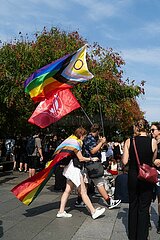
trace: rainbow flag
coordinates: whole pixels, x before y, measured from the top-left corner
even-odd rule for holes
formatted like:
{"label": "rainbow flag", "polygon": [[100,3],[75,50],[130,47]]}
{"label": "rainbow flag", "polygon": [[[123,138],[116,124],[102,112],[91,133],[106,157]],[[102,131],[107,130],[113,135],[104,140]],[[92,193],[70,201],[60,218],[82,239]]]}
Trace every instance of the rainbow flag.
{"label": "rainbow flag", "polygon": [[87,67],[86,58],[86,45],[85,45],[76,52],[72,54],[69,54],[43,67],[35,72],[26,80],[24,84],[25,90],[26,93],[30,94],[30,96],[33,100],[35,102],[39,102],[43,100],[48,97],[46,95],[50,92],[59,89],[63,90],[61,89],[71,88],[75,85],[81,82],[84,82],[92,78],[93,78],[93,76],[89,71]]}
{"label": "rainbow flag", "polygon": [[62,159],[69,157],[72,158],[77,151],[81,150],[82,142],[81,140],[77,139],[77,137],[73,135],[72,135],[69,137],[60,144],[55,151],[53,158],[48,164],[46,168],[39,172],[35,175],[25,180],[16,186],[11,190],[14,195],[21,201],[26,205],[30,205],[33,201],[38,195],[46,184],[54,172],[54,171],[56,167]]}

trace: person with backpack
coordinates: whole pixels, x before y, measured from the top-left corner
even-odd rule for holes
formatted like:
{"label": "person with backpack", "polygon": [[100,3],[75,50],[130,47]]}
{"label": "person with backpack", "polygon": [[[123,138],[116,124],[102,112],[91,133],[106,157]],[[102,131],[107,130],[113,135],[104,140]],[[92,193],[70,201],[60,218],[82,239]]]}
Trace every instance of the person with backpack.
{"label": "person with backpack", "polygon": [[[83,142],[84,143],[83,147],[84,151],[84,156],[87,157],[98,157],[99,159],[100,162],[101,160],[101,150],[104,144],[106,144],[106,138],[104,137],[100,137],[99,135],[100,131],[100,127],[99,124],[96,123],[91,126],[90,132],[85,138]],[[113,199],[113,198],[109,196],[108,192],[106,191],[104,178],[102,177],[92,178],[93,183],[104,200],[104,202],[108,208],[108,209],[112,209],[117,207],[121,202],[121,200],[117,199]],[[86,163],[85,166],[87,169],[87,164],[89,164],[90,163]]]}
{"label": "person with backpack", "polygon": [[15,158],[15,139],[11,137],[12,138],[7,138],[5,142],[6,154],[6,161],[13,161],[13,171],[15,171],[17,166]]}
{"label": "person with backpack", "polygon": [[41,140],[40,137],[40,133],[39,133],[29,138],[27,144],[26,149],[28,157],[28,161],[29,177],[30,177],[34,176],[36,172],[36,170],[38,166],[39,160],[42,161],[43,161],[42,146]]}

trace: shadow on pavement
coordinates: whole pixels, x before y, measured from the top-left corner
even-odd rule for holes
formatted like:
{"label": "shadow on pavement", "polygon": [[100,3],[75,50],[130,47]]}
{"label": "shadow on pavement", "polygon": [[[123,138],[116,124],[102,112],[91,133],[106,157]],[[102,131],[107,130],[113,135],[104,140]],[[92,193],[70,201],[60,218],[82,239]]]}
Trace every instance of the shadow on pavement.
{"label": "shadow on pavement", "polygon": [[[151,215],[150,220],[153,221],[153,222],[156,228],[158,221],[158,217],[159,219],[157,212],[158,214],[158,208],[156,213],[156,211],[152,206],[151,204]],[[156,199],[156,201],[157,201],[157,200]]]}
{"label": "shadow on pavement", "polygon": [[[60,205],[60,201],[55,201],[57,202],[54,202],[46,204],[36,207],[28,209],[27,209],[25,214],[23,214],[27,217],[30,217],[42,214],[46,212],[50,211],[54,209],[57,209],[58,210]],[[69,210],[67,211],[71,211],[74,207],[73,206],[73,199],[69,199],[67,202],[66,208],[67,207],[69,207]],[[75,200],[74,201],[75,203]]]}
{"label": "shadow on pavement", "polygon": [[[26,213],[22,214],[27,217],[31,217],[39,215],[52,210],[54,209],[58,209],[56,210],[58,211],[60,205],[60,201],[55,201],[57,202],[54,202],[42,205],[37,207],[31,208],[26,210]],[[66,208],[68,208],[67,211],[68,212],[73,211],[71,210],[75,209],[74,203],[75,205],[76,198],[71,198],[73,199],[69,199],[67,202]],[[87,209],[88,208],[76,208],[78,211],[82,212],[87,215],[91,215],[90,214]]]}
{"label": "shadow on pavement", "polygon": [[29,217],[31,217],[39,215],[52,210],[54,209],[58,209],[59,207],[59,202],[54,202],[52,203],[46,204],[36,207],[29,209],[27,209],[25,214],[24,215],[24,216]]}
{"label": "shadow on pavement", "polygon": [[6,171],[2,172],[0,172],[0,177],[13,175],[13,171],[4,172]]}
{"label": "shadow on pavement", "polygon": [[14,179],[18,177],[14,176],[13,177],[13,172],[0,172],[0,177],[4,177],[2,178],[4,179],[0,180],[0,184],[2,184]]}
{"label": "shadow on pavement", "polygon": [[120,210],[117,216],[118,219],[122,219],[122,222],[125,227],[126,231],[127,234],[128,230],[128,208],[122,208],[124,209]]}
{"label": "shadow on pavement", "polygon": [[3,235],[3,228],[2,223],[3,223],[0,219],[0,239]]}
{"label": "shadow on pavement", "polygon": [[46,188],[52,192],[58,192],[61,193],[65,191],[63,190],[57,190],[53,189],[55,188],[55,185],[53,185]]}

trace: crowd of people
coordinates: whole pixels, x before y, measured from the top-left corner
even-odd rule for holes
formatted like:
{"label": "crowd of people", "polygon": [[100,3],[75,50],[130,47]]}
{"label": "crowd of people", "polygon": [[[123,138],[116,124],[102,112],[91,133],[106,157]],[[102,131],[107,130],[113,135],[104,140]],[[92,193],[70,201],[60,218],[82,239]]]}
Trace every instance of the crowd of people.
{"label": "crowd of people", "polygon": [[[43,168],[46,162],[48,162],[51,158],[57,146],[62,140],[60,137],[58,140],[57,135],[55,135],[51,134],[43,136],[40,132],[34,132],[36,133],[31,136],[21,136],[19,135],[15,137],[9,137],[5,139],[0,139],[0,163],[3,162],[3,163],[11,161],[13,162],[13,171],[25,172],[25,173],[29,172],[29,176],[33,176],[36,172],[36,170]],[[30,154],[27,150],[27,146],[29,139],[35,139],[34,146],[34,151]]]}
{"label": "crowd of people", "polygon": [[[55,190],[63,191],[59,210],[57,214],[57,218],[65,218],[72,217],[72,214],[65,211],[65,207],[70,194],[76,185],[77,191],[77,199],[75,203],[75,207],[87,207],[93,219],[95,219],[102,215],[105,211],[104,207],[96,209],[93,205],[89,196],[91,187],[94,193],[95,187],[109,210],[119,206],[120,202],[125,202],[129,203],[128,225],[128,238],[131,240],[148,240],[149,227],[151,227],[150,218],[150,210],[152,201],[156,199],[155,194],[158,200],[158,214],[159,216],[157,228],[157,233],[160,233],[160,182],[153,184],[138,179],[138,167],[136,159],[135,151],[133,147],[133,137],[137,147],[138,154],[140,157],[140,164],[145,163],[151,166],[155,166],[160,177],[160,124],[149,125],[145,119],[141,119],[133,126],[134,134],[124,142],[108,142],[104,136],[100,136],[101,127],[97,124],[93,124],[88,132],[82,127],[77,128],[72,136],[74,140],[74,144],[78,146],[77,150],[66,165],[62,160],[55,170]],[[28,172],[29,177],[35,176],[36,171],[43,169],[48,161],[52,159],[56,148],[65,142],[65,139],[60,139],[57,135],[53,135],[42,137],[39,133],[35,133],[32,137],[34,144],[34,150],[28,154],[27,145],[30,139],[18,136],[16,139],[10,138],[0,142],[0,154],[1,160],[4,156],[6,160],[14,160],[13,170]],[[91,178],[87,173],[87,166],[95,162],[101,162],[104,171],[102,176]],[[111,179],[112,183],[107,181],[108,175]]]}

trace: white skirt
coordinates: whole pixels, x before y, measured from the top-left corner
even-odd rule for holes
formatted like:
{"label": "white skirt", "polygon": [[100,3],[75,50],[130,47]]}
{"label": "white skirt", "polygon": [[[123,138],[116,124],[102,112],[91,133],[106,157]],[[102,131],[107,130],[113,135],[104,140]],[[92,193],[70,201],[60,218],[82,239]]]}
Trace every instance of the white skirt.
{"label": "white skirt", "polygon": [[74,183],[76,187],[79,187],[81,183],[81,175],[82,177],[81,170],[79,168],[75,167],[74,167],[72,159],[69,164],[64,168],[63,174],[66,178],[70,180]]}

